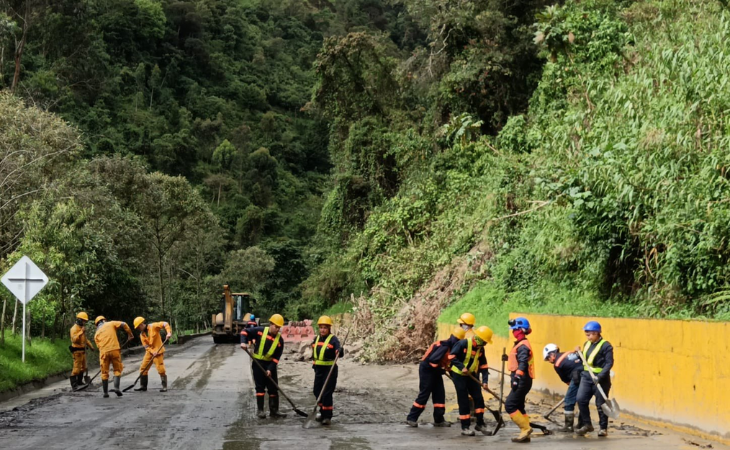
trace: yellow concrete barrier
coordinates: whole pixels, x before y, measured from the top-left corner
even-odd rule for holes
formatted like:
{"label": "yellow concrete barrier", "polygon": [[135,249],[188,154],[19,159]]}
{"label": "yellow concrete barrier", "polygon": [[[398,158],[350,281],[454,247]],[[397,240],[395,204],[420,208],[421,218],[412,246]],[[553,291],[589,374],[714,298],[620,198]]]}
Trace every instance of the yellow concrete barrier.
{"label": "yellow concrete barrier", "polygon": [[[638,419],[729,444],[730,440],[730,351],[730,324],[718,322],[639,319],[593,318],[587,317],[512,313],[511,318],[524,316],[530,321],[533,331],[529,337],[535,354],[536,376],[533,388],[564,396],[566,387],[560,380],[550,364],[542,360],[542,350],[547,343],[556,343],[562,351],[571,350],[586,341],[582,328],[588,320],[598,320],[602,326],[604,338],[612,344],[615,350],[614,376],[611,396],[615,396],[622,410]],[[495,335],[493,345],[487,347],[487,356],[490,367],[499,369],[502,347],[509,352],[513,344],[511,339]],[[438,327],[439,339],[447,338],[453,325],[440,323]],[[504,329],[498,332],[507,335],[507,324]]]}

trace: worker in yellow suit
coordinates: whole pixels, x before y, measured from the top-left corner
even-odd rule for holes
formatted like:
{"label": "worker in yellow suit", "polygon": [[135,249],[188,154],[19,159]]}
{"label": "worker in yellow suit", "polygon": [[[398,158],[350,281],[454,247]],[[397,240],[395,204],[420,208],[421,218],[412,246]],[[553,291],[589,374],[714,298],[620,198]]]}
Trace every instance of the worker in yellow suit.
{"label": "worker in yellow suit", "polygon": [[146,324],[144,317],[136,317],[133,323],[135,330],[140,330],[140,337],[142,344],[146,350],[140,369],[140,387],[133,390],[137,391],[147,391],[149,370],[151,365],[151,361],[154,361],[157,371],[160,376],[162,385],[160,392],[167,392],[167,377],[163,357],[165,350],[160,334],[163,328],[166,332],[166,341],[172,334],[171,328],[168,323],[163,321]]}
{"label": "worker in yellow suit", "polygon": [[117,330],[122,327],[127,333],[129,341],[134,338],[132,331],[126,322],[116,321],[107,321],[104,316],[99,316],[94,320],[97,328],[94,339],[99,350],[100,356],[101,375],[104,398],[108,398],[109,365],[113,366],[114,372],[114,391],[117,396],[122,396],[122,392],[120,388],[120,380],[123,368],[121,357],[121,348],[117,336]]}
{"label": "worker in yellow suit", "polygon": [[73,367],[70,379],[72,390],[76,390],[79,385],[83,384],[83,378],[84,374],[87,370],[86,357],[86,348],[94,350],[93,345],[87,340],[85,332],[85,326],[88,321],[88,316],[86,312],[79,312],[76,317],[76,323],[71,327],[70,334],[71,344],[69,348],[73,356]]}

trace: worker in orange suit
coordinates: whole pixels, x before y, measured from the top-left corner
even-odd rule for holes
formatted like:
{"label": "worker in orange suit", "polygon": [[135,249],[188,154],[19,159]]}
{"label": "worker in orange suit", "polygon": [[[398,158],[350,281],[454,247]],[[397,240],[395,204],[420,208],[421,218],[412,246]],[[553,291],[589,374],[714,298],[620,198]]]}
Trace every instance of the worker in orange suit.
{"label": "worker in orange suit", "polygon": [[121,348],[117,336],[117,330],[122,327],[127,333],[129,341],[135,337],[127,323],[120,321],[107,321],[104,316],[99,316],[95,319],[96,331],[94,339],[100,354],[100,360],[102,384],[105,399],[109,397],[108,390],[109,366],[113,366],[114,372],[114,391],[117,396],[122,396],[122,392],[120,388],[120,381],[123,368],[121,357]]}
{"label": "worker in orange suit", "polygon": [[146,351],[140,369],[140,387],[133,390],[137,391],[147,391],[149,370],[151,365],[152,360],[160,377],[162,386],[159,392],[167,392],[167,376],[164,364],[164,356],[165,349],[160,333],[163,328],[166,333],[166,340],[173,335],[169,323],[163,321],[146,324],[144,317],[136,317],[133,323],[135,330],[140,330],[140,339]]}
{"label": "worker in orange suit", "polygon": [[85,326],[88,321],[88,316],[86,312],[79,312],[76,317],[76,323],[71,327],[70,334],[71,344],[69,348],[73,356],[73,367],[70,379],[72,390],[76,390],[79,386],[83,384],[83,378],[84,374],[87,370],[86,357],[86,348],[94,350],[93,345],[87,340],[85,332]]}

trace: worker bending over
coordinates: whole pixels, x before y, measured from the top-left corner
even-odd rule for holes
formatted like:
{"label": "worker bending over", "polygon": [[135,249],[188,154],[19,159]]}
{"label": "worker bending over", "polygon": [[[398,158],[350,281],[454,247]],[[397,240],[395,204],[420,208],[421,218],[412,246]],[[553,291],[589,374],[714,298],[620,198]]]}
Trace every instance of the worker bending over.
{"label": "worker bending over", "polygon": [[167,376],[164,364],[164,355],[165,349],[160,333],[163,328],[166,333],[166,337],[165,342],[173,335],[169,323],[163,321],[146,324],[144,317],[136,317],[133,323],[135,330],[140,330],[140,339],[145,350],[145,354],[140,369],[140,387],[133,390],[137,391],[147,391],[149,369],[153,361],[157,371],[160,376],[162,387],[159,392],[167,392]]}
{"label": "worker bending over", "polygon": [[[343,355],[344,351],[337,337],[330,332],[333,324],[331,318],[327,316],[321,316],[318,321],[319,335],[313,340],[312,346],[313,369],[315,374],[313,392],[316,399],[322,394],[321,400],[318,404],[320,410],[315,419],[325,425],[330,425],[333,414],[333,394],[336,388],[338,373],[338,367],[335,363],[335,359],[338,354]],[[324,385],[331,369],[331,375],[326,387]]]}
{"label": "worker bending over", "polygon": [[532,332],[529,322],[526,318],[520,317],[508,322],[513,335],[516,340],[514,345],[508,356],[508,370],[511,375],[511,390],[505,401],[505,409],[513,421],[517,424],[521,431],[517,437],[512,438],[512,442],[525,443],[530,442],[530,437],[532,430],[525,408],[526,397],[530,390],[535,377],[534,366],[534,358],[531,345],[526,336]]}
{"label": "worker bending over", "polygon": [[69,349],[72,353],[73,359],[73,366],[70,379],[72,390],[76,390],[78,386],[83,384],[83,378],[84,374],[87,370],[86,355],[86,348],[94,350],[93,345],[87,340],[85,332],[85,326],[88,321],[88,316],[86,312],[79,312],[76,317],[76,323],[71,327],[70,334],[71,344]]}
{"label": "worker bending over", "polygon": [[589,405],[591,397],[595,396],[595,403],[598,410],[599,420],[599,437],[607,437],[608,417],[600,407],[606,402],[599,392],[588,371],[592,371],[607,397],[611,387],[610,371],[614,363],[613,347],[608,341],[604,340],[601,334],[601,325],[595,321],[589,321],[583,328],[587,339],[582,349],[576,346],[576,351],[580,352],[584,363],[580,384],[577,395],[577,400],[582,426],[574,432],[578,435],[583,436],[590,432],[594,431],[591,420]]}
{"label": "worker bending over", "polygon": [[114,380],[114,391],[117,396],[122,396],[122,392],[120,388],[120,381],[123,369],[121,354],[121,348],[117,336],[117,330],[122,327],[127,333],[128,341],[134,339],[131,328],[124,322],[120,321],[107,321],[104,316],[98,316],[95,320],[95,324],[97,328],[94,339],[99,350],[101,375],[104,398],[109,398],[108,390],[109,366],[113,366]]}
{"label": "worker bending over", "polygon": [[428,400],[432,395],[434,424],[435,427],[450,427],[451,423],[444,420],[445,408],[445,390],[442,376],[450,367],[449,354],[456,343],[465,338],[466,331],[460,327],[454,327],[452,334],[448,339],[435,342],[428,348],[419,365],[419,393],[406,419],[407,424],[412,427],[418,427],[418,419],[425,408]]}
{"label": "worker bending over", "polygon": [[264,398],[268,390],[270,418],[284,417],[287,415],[279,412],[279,403],[278,390],[275,383],[278,383],[277,366],[283,352],[284,338],[278,333],[285,323],[282,315],[274,314],[269,318],[270,325],[266,327],[250,327],[241,331],[241,349],[247,349],[250,342],[252,346],[252,355],[266,371],[262,371],[258,364],[252,361],[252,369],[255,385],[257,405],[257,417],[262,418],[267,417],[264,408]]}
{"label": "worker bending over", "polygon": [[[564,406],[564,413],[565,425],[557,430],[561,432],[574,432],[575,407],[583,366],[582,361],[575,352],[567,352],[561,353],[556,344],[550,343],[544,348],[543,353],[544,360],[554,365],[554,369],[562,381],[568,385],[568,389],[565,395]],[[579,416],[578,428],[582,427],[582,422]]]}
{"label": "worker bending over", "polygon": [[[482,386],[487,386],[488,376],[488,366],[484,351],[484,346],[492,341],[493,331],[485,325],[474,330],[474,337],[461,340],[454,345],[449,355],[449,359],[452,365],[451,370],[451,377],[456,390],[459,410],[459,417],[462,429],[461,435],[474,436],[475,432],[470,429],[470,411],[469,396],[473,398],[475,408],[476,422],[475,431],[483,431],[486,426],[484,420],[485,405],[481,390]],[[480,372],[482,376],[482,385],[473,379],[470,374],[478,379]]]}

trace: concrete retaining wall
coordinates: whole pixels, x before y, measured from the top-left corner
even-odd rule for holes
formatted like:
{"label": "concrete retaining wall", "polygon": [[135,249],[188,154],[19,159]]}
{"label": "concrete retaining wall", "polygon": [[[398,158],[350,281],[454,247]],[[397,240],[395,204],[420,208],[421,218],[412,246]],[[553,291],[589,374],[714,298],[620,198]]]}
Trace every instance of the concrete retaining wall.
{"label": "concrete retaining wall", "polygon": [[[730,323],[691,321],[600,318],[604,338],[611,342],[615,350],[615,361],[612,393],[623,410],[639,419],[730,444]],[[529,336],[536,358],[536,379],[533,388],[564,396],[565,388],[550,364],[542,360],[542,350],[547,343],[556,343],[563,351],[572,349],[586,341],[582,328],[587,321],[597,319],[585,317],[512,313],[510,317],[524,316],[529,319],[534,332]],[[499,368],[502,347],[509,351],[513,344],[509,338],[495,335],[493,345],[487,346],[487,356],[490,367]],[[446,339],[454,325],[440,323],[438,327],[439,339]],[[507,324],[500,332],[506,335]]]}

